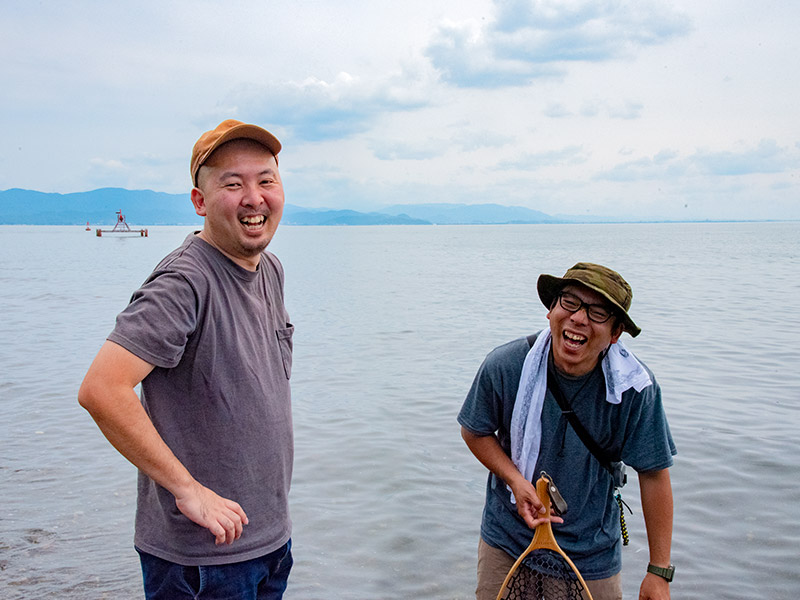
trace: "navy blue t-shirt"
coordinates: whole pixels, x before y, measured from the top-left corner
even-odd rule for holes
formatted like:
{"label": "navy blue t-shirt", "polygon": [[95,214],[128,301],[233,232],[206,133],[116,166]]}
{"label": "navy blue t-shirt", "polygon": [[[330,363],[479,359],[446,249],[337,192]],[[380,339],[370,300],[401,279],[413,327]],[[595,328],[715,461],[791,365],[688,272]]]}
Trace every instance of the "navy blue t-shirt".
{"label": "navy blue t-shirt", "polygon": [[[563,524],[553,524],[553,530],[559,544],[574,562],[585,579],[602,579],[616,574],[621,568],[619,509],[613,497],[614,484],[610,476],[588,450],[568,423],[552,394],[547,390],[542,411],[542,440],[535,473],[545,470],[552,477],[569,506]],[[662,405],[660,388],[651,372],[647,369],[653,383],[641,392],[630,389],[623,394],[621,404],[607,403],[604,379],[599,369],[579,378],[558,378],[565,396],[570,399],[579,392],[571,404],[581,423],[597,443],[609,453],[640,473],[671,467],[676,451]],[[522,338],[496,348],[486,358],[480,368],[458,416],[459,423],[475,435],[496,435],[504,451],[510,456],[509,430],[523,363],[530,347],[526,339]],[[533,533],[519,516],[505,483],[490,472],[487,483],[486,498],[480,534],[487,543],[517,557],[530,543]]]}

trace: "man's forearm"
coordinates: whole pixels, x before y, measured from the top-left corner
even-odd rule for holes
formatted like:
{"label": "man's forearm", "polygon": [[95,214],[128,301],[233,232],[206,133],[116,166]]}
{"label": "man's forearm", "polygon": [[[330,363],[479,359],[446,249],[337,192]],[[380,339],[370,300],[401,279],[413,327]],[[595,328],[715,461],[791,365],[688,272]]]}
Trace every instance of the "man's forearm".
{"label": "man's forearm", "polygon": [[509,457],[505,453],[494,435],[479,436],[462,427],[462,437],[472,453],[484,466],[511,487],[522,475]]}
{"label": "man's forearm", "polygon": [[140,359],[113,342],[106,342],[91,365],[79,391],[79,402],[91,415],[107,439],[120,453],[140,470],[177,497],[188,490],[196,482],[172,452],[158,433],[144,409],[134,389],[152,370],[153,366]]}
{"label": "man's forearm", "polygon": [[642,505],[647,533],[650,556],[650,562],[655,565],[665,567],[669,565],[671,560],[671,544],[673,525],[673,500],[669,470],[665,469],[659,471],[640,473],[639,476]]}
{"label": "man's forearm", "polygon": [[93,404],[91,409],[87,409],[106,438],[124,457],[145,474],[177,497],[183,494],[194,483],[194,479],[165,443],[156,430],[134,392],[130,390],[131,397],[120,398],[123,394],[118,391],[116,399],[108,389],[104,403]]}
{"label": "man's forearm", "polygon": [[497,438],[493,435],[479,436],[462,427],[462,436],[471,451],[481,463],[508,485],[512,490],[519,514],[530,528],[534,528],[546,520],[557,522],[564,522],[560,517],[552,516],[548,519],[543,518],[545,510],[537,494],[535,485],[525,479],[513,462],[503,450]]}
{"label": "man's forearm", "polygon": [[177,509],[192,521],[206,528],[215,536],[217,544],[232,543],[241,536],[243,526],[248,523],[247,514],[237,502],[220,496],[195,480],[162,439],[140,402],[133,388],[151,372],[154,367],[112,342],[106,342],[92,364],[79,390],[79,402],[91,415],[107,439],[120,453],[140,470],[174,495]]}

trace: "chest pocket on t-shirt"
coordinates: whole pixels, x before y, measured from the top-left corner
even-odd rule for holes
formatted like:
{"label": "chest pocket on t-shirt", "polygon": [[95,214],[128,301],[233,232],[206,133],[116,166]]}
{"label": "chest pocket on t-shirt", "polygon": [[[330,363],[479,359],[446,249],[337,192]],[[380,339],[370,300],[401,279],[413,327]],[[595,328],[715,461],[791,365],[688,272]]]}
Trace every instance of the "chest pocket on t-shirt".
{"label": "chest pocket on t-shirt", "polygon": [[294,326],[287,322],[287,327],[283,329],[277,329],[276,334],[280,351],[285,374],[287,379],[291,378],[292,362],[292,353],[293,345],[292,338],[294,330]]}

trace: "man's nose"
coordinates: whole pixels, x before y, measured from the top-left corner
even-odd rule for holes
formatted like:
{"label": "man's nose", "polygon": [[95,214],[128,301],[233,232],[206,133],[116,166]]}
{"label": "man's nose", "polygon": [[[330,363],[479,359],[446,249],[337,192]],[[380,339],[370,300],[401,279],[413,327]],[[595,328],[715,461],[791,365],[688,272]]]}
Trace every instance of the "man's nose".
{"label": "man's nose", "polygon": [[576,322],[584,323],[588,323],[589,320],[588,315],[588,308],[586,305],[582,305],[578,310],[572,313],[571,319]]}
{"label": "man's nose", "polygon": [[257,206],[264,202],[264,200],[260,192],[260,189],[258,185],[244,185],[244,192],[242,200],[242,204],[246,206]]}

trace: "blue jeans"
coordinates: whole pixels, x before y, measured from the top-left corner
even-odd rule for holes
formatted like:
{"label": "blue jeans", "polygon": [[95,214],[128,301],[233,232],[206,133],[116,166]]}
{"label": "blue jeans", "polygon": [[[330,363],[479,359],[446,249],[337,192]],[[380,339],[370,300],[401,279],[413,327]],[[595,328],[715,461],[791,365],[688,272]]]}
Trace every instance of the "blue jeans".
{"label": "blue jeans", "polygon": [[145,596],[146,600],[280,600],[287,586],[288,576],[293,564],[291,549],[291,539],[284,546],[269,554],[252,560],[229,564],[205,566],[183,566],[162,559],[136,549],[140,556],[143,575]]}

